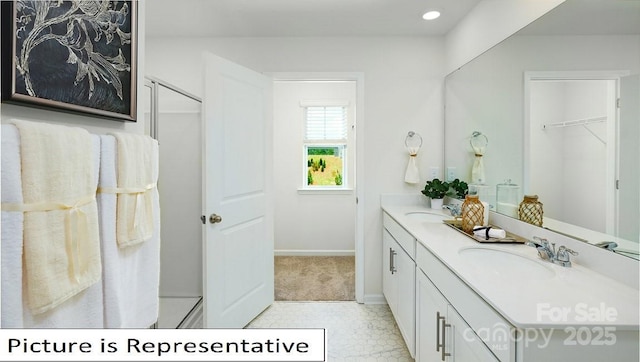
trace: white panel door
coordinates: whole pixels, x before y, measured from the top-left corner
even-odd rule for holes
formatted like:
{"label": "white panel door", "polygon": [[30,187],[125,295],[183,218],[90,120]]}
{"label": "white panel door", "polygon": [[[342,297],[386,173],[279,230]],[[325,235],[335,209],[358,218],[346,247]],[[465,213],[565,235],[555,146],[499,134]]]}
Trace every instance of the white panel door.
{"label": "white panel door", "polygon": [[204,257],[204,324],[206,328],[242,328],[273,302],[274,298],[272,185],[272,120],[272,80],[263,75],[211,54],[205,54],[204,141],[204,160],[205,166],[203,190],[205,196]]}

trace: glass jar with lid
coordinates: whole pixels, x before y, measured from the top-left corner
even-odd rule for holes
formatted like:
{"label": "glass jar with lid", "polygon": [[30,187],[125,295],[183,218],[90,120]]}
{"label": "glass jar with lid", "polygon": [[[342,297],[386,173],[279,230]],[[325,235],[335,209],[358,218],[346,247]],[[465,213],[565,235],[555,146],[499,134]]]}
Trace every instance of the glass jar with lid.
{"label": "glass jar with lid", "polygon": [[515,218],[518,218],[518,214],[519,204],[521,200],[520,191],[520,187],[516,184],[512,183],[510,178],[503,183],[496,185],[496,211],[501,214]]}

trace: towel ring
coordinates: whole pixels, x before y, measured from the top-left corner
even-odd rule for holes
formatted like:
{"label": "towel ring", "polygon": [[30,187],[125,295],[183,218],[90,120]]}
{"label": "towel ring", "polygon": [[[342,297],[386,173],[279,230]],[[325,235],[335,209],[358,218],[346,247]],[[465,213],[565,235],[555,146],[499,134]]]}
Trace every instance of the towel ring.
{"label": "towel ring", "polygon": [[416,140],[417,138],[418,142],[417,148],[421,148],[423,141],[422,137],[417,133],[413,131],[409,131],[405,139],[405,145],[408,149],[409,148],[413,146],[410,146],[410,141]]}
{"label": "towel ring", "polygon": [[487,136],[478,131],[474,131],[470,139],[470,145],[474,148],[483,148],[487,146],[488,144],[488,140]]}

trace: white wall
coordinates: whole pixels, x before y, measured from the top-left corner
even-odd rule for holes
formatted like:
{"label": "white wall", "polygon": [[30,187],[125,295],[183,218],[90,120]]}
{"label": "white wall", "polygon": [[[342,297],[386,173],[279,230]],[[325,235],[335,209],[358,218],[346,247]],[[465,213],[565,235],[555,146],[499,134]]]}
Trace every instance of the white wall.
{"label": "white wall", "polygon": [[530,99],[530,123],[529,130],[530,144],[535,146],[537,151],[531,154],[530,161],[530,193],[536,194],[540,197],[539,201],[543,202],[544,210],[544,216],[560,220],[563,213],[563,203],[557,202],[545,202],[549,200],[561,200],[563,196],[564,184],[558,185],[563,173],[563,158],[557,156],[563,154],[563,133],[561,129],[551,129],[546,131],[542,128],[543,124],[558,122],[564,119],[564,90],[558,82],[531,82]]}
{"label": "white wall", "polygon": [[[304,109],[299,102],[326,100],[343,101],[348,104],[348,119],[351,125],[355,120],[356,107],[356,81],[327,82],[276,81],[274,87],[274,174],[278,176],[275,185],[275,250],[277,255],[353,255],[355,244],[355,194],[354,190],[334,191],[325,190],[313,191],[298,191],[303,187],[306,180],[306,158],[303,154],[304,122]],[[346,187],[353,187],[355,147],[355,129],[348,128],[349,138],[353,147],[348,147],[345,177]]]}
{"label": "white wall", "polygon": [[137,77],[138,103],[137,116],[138,122],[125,122],[93,117],[39,109],[35,108],[4,103],[0,104],[0,122],[7,123],[14,119],[18,119],[51,123],[63,125],[80,127],[87,129],[90,133],[101,134],[115,131],[142,134],[144,133],[144,83],[146,57],[145,52],[145,1],[138,1],[138,58]]}
{"label": "white wall", "polygon": [[[612,193],[607,187],[607,178],[612,176],[607,173],[607,167],[608,161],[614,161],[607,159],[607,123],[597,123],[588,125],[589,130],[602,139],[604,143],[597,138],[583,127],[569,127],[564,129],[564,173],[562,189],[566,191],[562,203],[565,207],[563,221],[597,231],[606,232],[607,202],[607,196]],[[570,120],[607,116],[607,100],[613,101],[607,90],[607,81],[582,81],[565,84],[565,94],[566,104],[564,118]]]}
{"label": "white wall", "polygon": [[446,72],[450,73],[518,31],[566,0],[483,0],[446,35]]}
{"label": "white wall", "polygon": [[[260,72],[364,72],[364,111],[365,126],[364,141],[364,175],[358,175],[365,188],[363,197],[365,254],[365,298],[381,296],[381,229],[380,193],[418,193],[423,187],[429,165],[442,168],[442,103],[442,88],[444,73],[444,39],[419,37],[383,37],[341,38],[147,38],[147,73],[156,76],[195,94],[202,95],[202,51],[208,51]],[[404,147],[404,140],[408,130],[420,133],[425,141],[418,159],[423,182],[417,185],[409,185],[403,182],[408,157]]]}
{"label": "white wall", "polygon": [[538,194],[544,205],[544,216],[600,232],[606,232],[607,207],[607,146],[597,139],[595,135],[607,142],[607,123],[591,124],[587,126],[594,135],[582,126],[556,127],[543,128],[543,125],[574,120],[607,116],[607,100],[612,98],[608,93],[607,80],[582,80],[578,81],[532,81],[530,93],[530,147],[536,151],[531,154],[530,181],[530,192]]}

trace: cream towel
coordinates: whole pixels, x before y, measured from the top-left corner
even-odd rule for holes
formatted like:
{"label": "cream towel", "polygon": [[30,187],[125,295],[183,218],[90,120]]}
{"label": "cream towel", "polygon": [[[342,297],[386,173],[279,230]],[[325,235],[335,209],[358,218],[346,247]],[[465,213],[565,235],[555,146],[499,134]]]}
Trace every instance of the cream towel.
{"label": "cream towel", "polygon": [[418,152],[421,147],[408,147],[409,155],[410,155],[409,160],[405,174],[405,183],[415,184],[420,181],[420,176],[416,160]]}
{"label": "cream towel", "polygon": [[101,276],[101,266],[93,156],[91,135],[83,129],[34,122],[14,121],[20,133],[23,200],[23,205],[18,205],[24,212],[24,272],[27,300],[32,314],[36,315],[52,309],[100,280]]}
{"label": "cream towel", "polygon": [[[119,248],[116,239],[116,211],[117,197],[115,193],[98,193],[98,199],[103,265],[103,276],[105,328],[147,328],[157,320],[159,310],[160,240],[160,212],[158,191],[155,189],[150,191],[153,196],[154,233],[150,240],[125,248]],[[101,140],[100,189],[116,189],[116,139],[110,135],[102,135]],[[156,167],[153,171],[154,178],[157,179],[158,171]]]}
{"label": "cream towel", "polygon": [[[55,308],[41,314],[33,315],[25,304],[23,317],[24,323],[24,328],[85,328],[105,328],[104,319],[103,296],[102,284],[99,282],[94,284],[70,298]],[[92,135],[93,145],[92,153],[94,165],[93,185],[96,186],[98,182],[98,177],[100,157],[100,137],[96,135]]]}
{"label": "cream towel", "polygon": [[102,192],[109,193],[113,192],[117,194],[116,234],[119,247],[125,247],[137,244],[149,239],[153,234],[153,194],[152,190],[156,190],[157,177],[152,170],[158,170],[158,146],[157,141],[147,136],[125,133],[113,133],[117,143],[117,190],[102,189]]}

